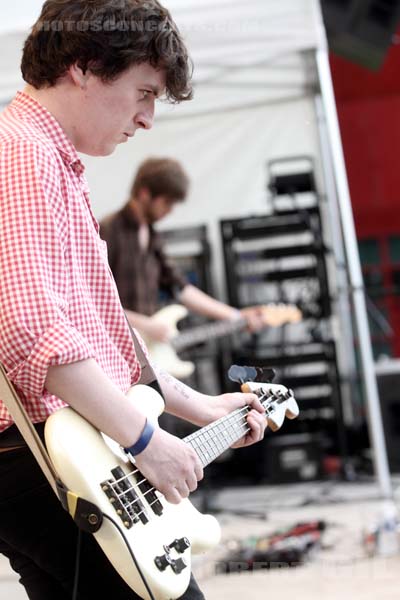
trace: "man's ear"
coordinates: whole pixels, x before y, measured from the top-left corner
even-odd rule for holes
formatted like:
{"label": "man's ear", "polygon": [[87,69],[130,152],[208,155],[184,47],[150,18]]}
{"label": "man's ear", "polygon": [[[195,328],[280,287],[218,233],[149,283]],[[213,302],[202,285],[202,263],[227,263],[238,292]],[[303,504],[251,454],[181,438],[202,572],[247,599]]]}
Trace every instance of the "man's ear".
{"label": "man's ear", "polygon": [[68,72],[74,84],[82,90],[86,89],[88,79],[91,77],[91,73],[89,69],[84,72],[77,62],[69,67]]}
{"label": "man's ear", "polygon": [[150,201],[151,199],[151,195],[149,189],[146,187],[141,187],[138,191],[136,197],[136,198],[140,203],[144,204]]}

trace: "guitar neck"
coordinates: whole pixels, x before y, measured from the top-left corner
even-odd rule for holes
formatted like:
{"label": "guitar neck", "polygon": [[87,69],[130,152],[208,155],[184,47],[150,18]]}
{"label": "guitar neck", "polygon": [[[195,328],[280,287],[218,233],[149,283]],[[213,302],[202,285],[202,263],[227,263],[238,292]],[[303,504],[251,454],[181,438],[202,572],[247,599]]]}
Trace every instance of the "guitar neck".
{"label": "guitar neck", "polygon": [[226,416],[206,426],[184,438],[183,441],[189,444],[195,450],[204,468],[212,462],[231,446],[245,435],[249,429],[246,418],[250,409],[249,405],[238,409]]}
{"label": "guitar neck", "polygon": [[201,343],[210,339],[221,337],[240,331],[246,327],[246,320],[242,318],[232,321],[224,320],[195,327],[181,333],[170,341],[174,349],[178,352]]}

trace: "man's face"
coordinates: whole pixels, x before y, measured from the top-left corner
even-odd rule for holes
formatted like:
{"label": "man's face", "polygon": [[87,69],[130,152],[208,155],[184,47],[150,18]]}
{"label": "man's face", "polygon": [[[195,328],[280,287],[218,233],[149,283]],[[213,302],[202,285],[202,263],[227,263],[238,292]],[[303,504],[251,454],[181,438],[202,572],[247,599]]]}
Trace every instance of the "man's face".
{"label": "man's face", "polygon": [[74,134],[75,144],[78,151],[94,156],[106,156],[112,153],[117,145],[128,141],[139,128],[150,129],[153,123],[155,104],[155,99],[164,92],[166,83],[165,71],[156,69],[147,63],[130,67],[112,83],[104,83],[97,77],[93,75],[88,75],[85,86],[81,93],[80,104],[82,108],[79,121],[75,126]]}
{"label": "man's face", "polygon": [[172,211],[175,204],[174,200],[166,196],[161,195],[154,198],[148,197],[148,201],[143,204],[143,211],[145,219],[148,224],[153,224],[168,215]]}

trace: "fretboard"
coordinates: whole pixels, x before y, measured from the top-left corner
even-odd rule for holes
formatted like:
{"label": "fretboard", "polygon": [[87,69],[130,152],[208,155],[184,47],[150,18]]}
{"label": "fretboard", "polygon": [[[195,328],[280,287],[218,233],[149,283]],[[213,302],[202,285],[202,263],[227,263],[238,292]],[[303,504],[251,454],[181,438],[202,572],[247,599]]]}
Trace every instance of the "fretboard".
{"label": "fretboard", "polygon": [[250,407],[246,407],[238,409],[226,416],[208,425],[184,438],[184,442],[188,443],[196,452],[204,468],[231,446],[245,435],[249,429],[246,419]]}
{"label": "fretboard", "polygon": [[174,338],[170,342],[174,349],[178,352],[213,338],[222,337],[241,330],[245,328],[246,324],[246,320],[242,318],[235,320],[224,320],[195,327],[184,331]]}

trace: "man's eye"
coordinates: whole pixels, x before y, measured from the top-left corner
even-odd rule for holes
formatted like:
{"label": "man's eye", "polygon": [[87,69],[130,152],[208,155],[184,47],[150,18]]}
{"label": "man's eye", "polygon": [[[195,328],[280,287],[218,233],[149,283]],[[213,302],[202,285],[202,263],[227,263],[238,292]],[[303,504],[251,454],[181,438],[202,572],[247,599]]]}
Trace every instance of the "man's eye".
{"label": "man's eye", "polygon": [[143,90],[141,91],[142,95],[142,99],[144,99],[144,100],[148,98],[150,93],[148,90]]}

